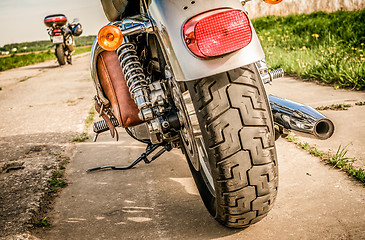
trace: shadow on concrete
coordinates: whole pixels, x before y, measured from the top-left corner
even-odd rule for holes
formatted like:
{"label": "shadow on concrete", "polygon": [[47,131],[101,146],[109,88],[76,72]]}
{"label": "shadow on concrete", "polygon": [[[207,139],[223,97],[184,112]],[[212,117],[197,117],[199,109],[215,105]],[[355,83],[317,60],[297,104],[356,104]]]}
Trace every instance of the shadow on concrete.
{"label": "shadow on concrete", "polygon": [[29,69],[37,69],[39,70],[52,69],[60,67],[59,65],[51,65],[49,66],[37,66],[29,67]]}
{"label": "shadow on concrete", "polygon": [[[210,239],[232,235],[242,230],[231,229],[224,227],[215,221],[209,214],[199,196],[194,193],[195,189],[187,191],[187,188],[195,188],[186,160],[180,152],[176,150],[165,154],[149,165],[141,164],[131,170],[123,171],[99,171],[86,174],[85,170],[96,166],[113,164],[123,166],[132,161],[144,150],[144,146],[127,139],[122,138],[120,142],[83,143],[77,145],[76,154],[69,165],[67,173],[69,177],[70,184],[63,192],[56,204],[54,211],[48,215],[53,226],[46,231],[40,230],[32,233],[43,239],[176,239]],[[182,184],[175,180],[181,180]]]}

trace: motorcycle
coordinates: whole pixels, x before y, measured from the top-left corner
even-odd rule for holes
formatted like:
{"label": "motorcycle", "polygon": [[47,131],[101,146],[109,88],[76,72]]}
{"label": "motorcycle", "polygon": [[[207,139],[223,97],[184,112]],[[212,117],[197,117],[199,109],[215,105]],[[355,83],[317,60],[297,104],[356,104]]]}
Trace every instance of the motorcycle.
{"label": "motorcycle", "polygon": [[57,58],[59,65],[65,65],[67,60],[67,64],[72,64],[72,55],[74,51],[75,42],[73,37],[82,35],[82,27],[80,23],[78,23],[78,19],[74,19],[73,23],[67,23],[67,17],[63,14],[55,14],[53,15],[49,15],[44,18],[44,23],[47,27],[47,31],[53,44],[55,47],[55,54]]}
{"label": "motorcycle", "polygon": [[[278,165],[275,146],[275,140],[289,129],[307,133],[325,140],[333,134],[334,127],[331,121],[310,107],[273,96],[267,96],[264,85],[284,75],[282,69],[269,71],[265,61],[265,56],[253,26],[243,6],[248,1],[227,0],[223,1],[217,0],[204,1],[200,0],[142,0],[138,1],[116,0],[101,0],[105,14],[110,23],[100,29],[92,48],[91,59],[91,73],[96,90],[95,103],[96,110],[104,120],[94,123],[95,142],[99,133],[109,130],[112,136],[118,138],[117,126],[123,127],[132,138],[146,144],[146,151],[129,166],[119,167],[108,165],[89,169],[88,172],[106,169],[119,170],[131,169],[140,162],[150,163],[166,152],[174,148],[180,148],[186,158],[193,177],[204,204],[211,215],[224,226],[235,228],[244,228],[263,219],[273,206],[278,190]],[[268,3],[275,4],[282,0],[264,0]]]}

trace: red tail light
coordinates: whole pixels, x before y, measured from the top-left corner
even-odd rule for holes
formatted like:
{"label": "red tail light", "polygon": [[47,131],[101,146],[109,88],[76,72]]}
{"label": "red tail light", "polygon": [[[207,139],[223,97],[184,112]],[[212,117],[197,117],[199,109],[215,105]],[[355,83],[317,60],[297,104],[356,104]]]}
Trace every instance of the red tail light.
{"label": "red tail light", "polygon": [[45,23],[52,22],[61,22],[65,21],[66,23],[67,19],[65,16],[54,16],[52,17],[46,17],[44,20]]}
{"label": "red tail light", "polygon": [[229,9],[218,9],[195,16],[186,22],[183,27],[184,40],[189,49],[197,56],[203,58],[207,58],[216,57],[236,51],[248,45],[252,39],[252,33],[249,20],[245,13],[239,10]]}
{"label": "red tail light", "polygon": [[52,30],[54,31],[53,32],[55,36],[61,35],[62,31],[61,29],[56,28]]}
{"label": "red tail light", "polygon": [[55,36],[61,35],[62,31],[61,29],[56,28],[52,30],[54,31],[53,32]]}

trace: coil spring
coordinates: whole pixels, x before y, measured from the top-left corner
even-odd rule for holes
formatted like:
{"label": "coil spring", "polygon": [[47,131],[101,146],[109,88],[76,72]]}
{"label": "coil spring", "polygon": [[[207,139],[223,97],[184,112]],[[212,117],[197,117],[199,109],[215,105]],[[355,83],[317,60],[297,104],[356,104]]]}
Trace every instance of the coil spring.
{"label": "coil spring", "polygon": [[[110,129],[109,128],[105,120],[100,120],[102,121],[94,122],[93,125],[93,131],[96,133],[101,133],[106,131]],[[119,126],[118,120],[116,118],[112,118],[110,119],[112,123],[115,127]]]}
{"label": "coil spring", "polygon": [[135,45],[131,43],[125,43],[118,48],[117,51],[118,58],[120,62],[121,67],[127,83],[127,85],[132,96],[137,91],[148,87],[148,81],[147,81],[140,62],[139,61],[136,50],[135,49]]}

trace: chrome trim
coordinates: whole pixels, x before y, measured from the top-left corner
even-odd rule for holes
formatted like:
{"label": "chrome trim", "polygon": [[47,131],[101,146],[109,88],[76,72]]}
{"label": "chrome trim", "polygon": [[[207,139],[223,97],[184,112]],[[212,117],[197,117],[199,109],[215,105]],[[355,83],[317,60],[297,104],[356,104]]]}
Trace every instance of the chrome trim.
{"label": "chrome trim", "polygon": [[116,25],[122,27],[122,32],[123,36],[126,36],[141,33],[149,33],[153,31],[153,27],[151,22],[150,21],[146,19],[142,20],[132,19],[126,19],[121,22],[121,25]]}
{"label": "chrome trim", "polygon": [[260,75],[261,79],[264,84],[269,83],[272,81],[270,77],[267,65],[265,60],[261,60],[256,62],[255,61],[255,65]]}
{"label": "chrome trim", "polygon": [[265,60],[261,60],[256,62],[255,63],[256,67],[264,84],[271,83],[275,79],[276,79],[280,78],[284,76],[284,70],[281,68],[269,72],[268,69],[268,68]]}
{"label": "chrome trim", "polygon": [[269,77],[270,75],[271,82],[276,79],[283,77],[284,77],[284,70],[281,68],[274,70],[269,72]]}
{"label": "chrome trim", "polygon": [[109,104],[109,100],[106,98],[105,97],[103,91],[102,93],[102,88],[100,84],[100,82],[98,78],[96,63],[97,63],[97,57],[100,53],[104,51],[99,45],[96,37],[95,39],[91,49],[91,55],[90,62],[91,76],[93,80],[97,93],[97,97],[98,95],[100,100],[104,105],[108,105]]}
{"label": "chrome trim", "polygon": [[311,107],[285,99],[281,98],[271,95],[269,95],[269,99],[275,123],[284,128],[289,130],[293,130],[304,133],[312,135],[317,138],[323,140],[330,138],[334,132],[334,125],[332,121]]}

